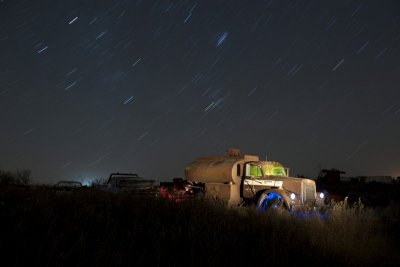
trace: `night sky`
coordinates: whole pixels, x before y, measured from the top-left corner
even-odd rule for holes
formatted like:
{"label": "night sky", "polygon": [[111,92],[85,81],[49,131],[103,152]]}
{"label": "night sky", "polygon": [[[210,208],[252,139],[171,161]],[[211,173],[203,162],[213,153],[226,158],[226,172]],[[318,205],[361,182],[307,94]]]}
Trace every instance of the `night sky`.
{"label": "night sky", "polygon": [[82,180],[108,177],[111,172],[132,172],[147,178],[166,180],[184,176],[185,165],[200,156],[222,155],[231,147],[240,148],[242,154],[255,154],[264,159],[279,161],[291,169],[291,175],[317,176],[320,168],[336,168],[346,171],[348,175],[400,175],[400,0],[372,1],[353,0],[273,1],[181,1],[159,0],[112,1],[0,0],[0,170],[31,169],[34,182],[53,183],[61,179]]}

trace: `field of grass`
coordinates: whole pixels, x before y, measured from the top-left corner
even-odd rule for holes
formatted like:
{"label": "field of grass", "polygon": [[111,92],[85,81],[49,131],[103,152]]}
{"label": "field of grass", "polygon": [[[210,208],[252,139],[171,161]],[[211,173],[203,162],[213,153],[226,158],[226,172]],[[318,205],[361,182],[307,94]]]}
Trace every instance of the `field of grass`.
{"label": "field of grass", "polygon": [[14,266],[191,266],[265,266],[273,264],[289,265],[338,266],[398,266],[400,262],[400,236],[398,231],[400,214],[400,209],[397,205],[378,209],[371,209],[360,206],[349,207],[340,202],[325,209],[323,216],[300,216],[283,212],[260,214],[253,208],[227,208],[219,203],[207,201],[185,201],[178,203],[156,198],[137,197],[133,195],[118,195],[90,189],[82,192],[62,193],[45,187],[1,186],[0,191],[0,249],[2,253],[2,262],[9,261]]}

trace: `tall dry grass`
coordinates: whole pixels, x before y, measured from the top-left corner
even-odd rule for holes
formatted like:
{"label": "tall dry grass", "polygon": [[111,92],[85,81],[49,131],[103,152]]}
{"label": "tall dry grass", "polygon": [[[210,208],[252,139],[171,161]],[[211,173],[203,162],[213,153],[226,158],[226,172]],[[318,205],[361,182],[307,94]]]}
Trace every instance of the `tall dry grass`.
{"label": "tall dry grass", "polygon": [[132,195],[118,195],[92,190],[64,194],[45,187],[20,188],[10,187],[0,187],[0,232],[1,238],[0,249],[3,255],[3,260],[10,260],[14,266],[38,265],[43,266],[221,266],[250,266],[278,264],[282,265],[343,266],[396,266],[399,262],[399,246],[397,236],[393,233],[400,214],[393,208],[385,210],[375,210],[366,208],[361,205],[349,207],[343,203],[334,203],[318,214],[298,214],[279,211],[260,214],[253,208],[226,208],[223,204],[213,201],[186,201],[177,203],[155,198],[136,197]]}

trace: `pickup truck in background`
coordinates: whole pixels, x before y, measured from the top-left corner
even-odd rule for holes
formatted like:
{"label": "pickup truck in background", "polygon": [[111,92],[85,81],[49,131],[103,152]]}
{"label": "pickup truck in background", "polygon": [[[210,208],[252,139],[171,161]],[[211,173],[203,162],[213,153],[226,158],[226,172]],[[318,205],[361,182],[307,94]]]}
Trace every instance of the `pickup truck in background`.
{"label": "pickup truck in background", "polygon": [[136,174],[128,173],[111,173],[108,180],[105,184],[96,184],[91,186],[97,189],[103,191],[115,193],[135,193],[153,195],[157,195],[159,190],[158,189],[158,181],[151,179],[146,179]]}

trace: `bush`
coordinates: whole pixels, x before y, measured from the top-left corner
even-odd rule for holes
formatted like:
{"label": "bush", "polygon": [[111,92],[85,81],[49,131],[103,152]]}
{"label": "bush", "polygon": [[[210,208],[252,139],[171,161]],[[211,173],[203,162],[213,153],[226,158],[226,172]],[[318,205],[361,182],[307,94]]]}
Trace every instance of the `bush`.
{"label": "bush", "polygon": [[0,169],[0,185],[28,185],[30,182],[31,171],[26,169],[22,170],[18,170],[14,172],[6,171],[1,171]]}

